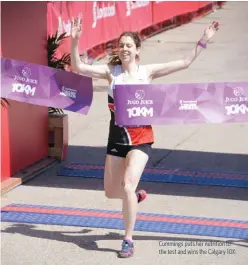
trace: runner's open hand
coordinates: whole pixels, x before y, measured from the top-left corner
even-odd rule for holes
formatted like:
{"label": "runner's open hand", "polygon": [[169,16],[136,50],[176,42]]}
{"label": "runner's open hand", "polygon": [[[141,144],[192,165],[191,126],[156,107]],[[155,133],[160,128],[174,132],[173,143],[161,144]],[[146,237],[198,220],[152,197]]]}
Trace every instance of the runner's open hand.
{"label": "runner's open hand", "polygon": [[219,28],[219,22],[213,21],[211,25],[205,29],[203,37],[203,39],[207,42],[211,40]]}
{"label": "runner's open hand", "polygon": [[79,40],[82,34],[82,28],[83,30],[82,21],[82,15],[80,14],[77,18],[73,19],[72,18],[71,27],[71,38],[74,40]]}

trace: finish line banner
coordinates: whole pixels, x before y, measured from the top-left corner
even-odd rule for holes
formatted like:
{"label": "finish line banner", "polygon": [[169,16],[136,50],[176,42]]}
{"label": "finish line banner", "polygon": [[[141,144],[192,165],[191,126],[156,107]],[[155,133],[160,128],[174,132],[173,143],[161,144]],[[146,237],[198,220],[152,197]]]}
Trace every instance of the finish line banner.
{"label": "finish line banner", "polygon": [[1,97],[22,102],[38,105],[57,108],[80,113],[86,115],[91,105],[93,96],[93,87],[91,78],[69,72],[62,70],[36,64],[33,64],[1,57]]}
{"label": "finish line banner", "polygon": [[215,123],[248,123],[248,82],[227,82],[225,83],[205,83],[178,84],[156,85],[116,85],[114,90],[115,110],[116,124],[122,126],[156,125],[179,124],[192,124]]}

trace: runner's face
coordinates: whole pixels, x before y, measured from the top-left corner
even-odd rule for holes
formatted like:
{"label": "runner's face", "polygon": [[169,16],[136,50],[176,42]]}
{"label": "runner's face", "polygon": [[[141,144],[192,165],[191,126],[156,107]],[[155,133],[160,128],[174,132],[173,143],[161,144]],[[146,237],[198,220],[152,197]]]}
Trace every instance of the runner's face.
{"label": "runner's face", "polygon": [[119,46],[118,48],[119,52],[119,56],[122,62],[128,63],[134,61],[136,57],[139,53],[139,48],[137,49],[135,44],[132,38],[128,36],[122,36],[119,42]]}

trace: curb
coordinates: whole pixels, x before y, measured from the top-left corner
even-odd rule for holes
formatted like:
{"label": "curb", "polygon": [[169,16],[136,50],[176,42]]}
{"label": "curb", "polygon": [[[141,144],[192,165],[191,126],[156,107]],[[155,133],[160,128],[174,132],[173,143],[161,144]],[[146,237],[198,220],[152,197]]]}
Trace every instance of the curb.
{"label": "curb", "polygon": [[1,183],[1,196],[12,190],[17,187],[30,180],[49,169],[54,165],[58,163],[59,162],[55,159],[47,157],[24,169],[19,172],[13,176],[7,179]]}

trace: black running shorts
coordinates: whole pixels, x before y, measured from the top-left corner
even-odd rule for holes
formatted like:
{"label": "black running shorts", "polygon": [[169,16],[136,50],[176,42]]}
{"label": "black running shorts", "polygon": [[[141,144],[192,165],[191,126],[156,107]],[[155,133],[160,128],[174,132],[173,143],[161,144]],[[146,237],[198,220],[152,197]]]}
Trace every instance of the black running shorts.
{"label": "black running shorts", "polygon": [[130,150],[139,150],[143,152],[149,156],[147,157],[150,157],[152,149],[152,143],[148,143],[136,145],[122,145],[118,144],[108,143],[107,148],[107,154],[111,155],[125,158]]}

